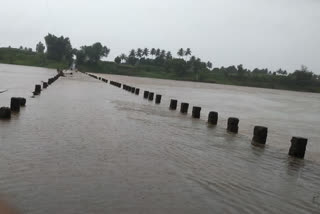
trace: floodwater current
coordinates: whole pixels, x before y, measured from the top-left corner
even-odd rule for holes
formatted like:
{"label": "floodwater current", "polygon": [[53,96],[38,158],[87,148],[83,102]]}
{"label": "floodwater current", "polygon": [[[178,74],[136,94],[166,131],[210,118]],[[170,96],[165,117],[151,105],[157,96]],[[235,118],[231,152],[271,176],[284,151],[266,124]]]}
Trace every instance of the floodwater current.
{"label": "floodwater current", "polygon": [[[11,96],[27,97],[27,105],[17,114],[12,115],[11,120],[0,121],[0,196],[23,213],[31,214],[82,213],[272,213],[320,213],[320,117],[319,113],[320,95],[316,94],[265,89],[131,77],[112,75],[99,75],[105,78],[141,88],[139,96],[130,93],[80,73],[58,79],[38,96],[30,98],[35,85],[56,75],[56,70],[0,64],[0,91],[9,90],[0,94],[0,106],[9,106]],[[309,139],[305,160],[300,160],[288,157],[291,136],[301,136]],[[266,147],[262,148],[250,145],[254,125],[263,125],[270,128]],[[167,109],[171,98],[190,103],[189,114],[185,115]],[[239,134],[230,134],[226,132],[226,119],[231,116],[240,117]],[[163,95],[161,105],[143,99],[142,95],[143,90],[149,90]],[[209,111],[219,111],[219,121],[216,127],[207,126],[206,120]],[[191,119],[190,112],[191,106],[202,106],[201,119]]]}

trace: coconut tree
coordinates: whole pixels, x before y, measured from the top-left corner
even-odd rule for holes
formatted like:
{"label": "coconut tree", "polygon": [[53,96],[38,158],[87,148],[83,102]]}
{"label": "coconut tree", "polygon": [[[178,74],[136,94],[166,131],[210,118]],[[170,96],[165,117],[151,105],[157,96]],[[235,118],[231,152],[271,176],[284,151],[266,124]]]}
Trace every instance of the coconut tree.
{"label": "coconut tree", "polygon": [[171,60],[172,59],[172,55],[170,51],[169,50],[166,54],[166,60]]}
{"label": "coconut tree", "polygon": [[184,54],[186,57],[191,56],[192,53],[190,48],[187,48]]}
{"label": "coconut tree", "polygon": [[131,65],[135,65],[137,63],[138,59],[136,57],[136,51],[133,49],[132,49],[129,54],[128,58],[127,59],[127,63]]}
{"label": "coconut tree", "polygon": [[135,58],[136,54],[135,50],[133,49],[132,49],[129,54],[129,57]]}
{"label": "coconut tree", "polygon": [[136,52],[136,56],[139,58],[141,58],[143,55],[143,50],[140,48],[138,48]]}
{"label": "coconut tree", "polygon": [[161,53],[161,50],[158,48],[156,51],[156,57],[159,57]]}
{"label": "coconut tree", "polygon": [[153,56],[157,55],[156,54],[156,49],[154,48],[152,48],[150,54]]}
{"label": "coconut tree", "polygon": [[149,49],[148,48],[144,48],[143,53],[143,55],[147,58],[149,54]]}
{"label": "coconut tree", "polygon": [[180,48],[177,53],[178,56],[182,58],[184,56],[184,52],[185,53],[183,48]]}
{"label": "coconut tree", "polygon": [[166,54],[166,51],[165,50],[161,50],[160,56],[163,58],[165,58]]}

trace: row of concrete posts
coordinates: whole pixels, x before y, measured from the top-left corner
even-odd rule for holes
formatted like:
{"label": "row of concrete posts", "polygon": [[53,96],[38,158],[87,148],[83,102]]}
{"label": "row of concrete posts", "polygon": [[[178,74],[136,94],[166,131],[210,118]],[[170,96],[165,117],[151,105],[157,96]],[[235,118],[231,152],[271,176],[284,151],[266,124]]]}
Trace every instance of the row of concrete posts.
{"label": "row of concrete posts", "polygon": [[[289,150],[289,155],[295,157],[300,158],[304,158],[308,139],[300,137],[292,137],[291,142],[291,146]],[[268,128],[261,126],[255,126],[253,132],[252,145],[257,146],[263,146],[266,144],[268,132]],[[239,119],[234,117],[229,117],[227,123],[227,131],[233,133],[238,133],[239,127]],[[217,125],[218,121],[218,112],[210,111],[208,117],[208,124],[213,125]],[[192,110],[192,118],[200,118],[201,107],[194,106]],[[180,111],[183,115],[188,113],[189,104],[182,102],[180,106]],[[178,101],[174,99],[171,99],[169,107],[170,110],[176,110]]]}
{"label": "row of concrete posts", "polygon": [[[304,159],[308,139],[300,137],[292,137],[291,142],[291,146],[288,154],[293,157],[300,158]],[[267,143],[268,128],[263,126],[255,126],[253,132],[253,136],[251,144],[255,146],[263,146]],[[227,131],[231,133],[237,134],[239,130],[239,118],[234,117],[230,117],[227,121]],[[155,104],[161,104],[162,95],[149,91],[145,90],[143,94],[143,98],[153,102],[155,96]],[[110,81],[110,84],[115,86],[121,88],[121,84],[123,89],[134,94],[139,95],[140,89],[135,87],[124,84],[118,83],[119,82]],[[218,124],[218,112],[213,111],[209,112],[207,123],[214,126]],[[198,106],[193,106],[192,111],[192,117],[198,119],[200,118],[202,108]],[[189,109],[189,103],[182,102],[180,105],[180,113],[187,114]],[[178,105],[178,100],[174,99],[171,99],[169,107],[170,110],[176,110]],[[90,74],[84,73],[94,78],[104,81],[103,78]]]}
{"label": "row of concrete posts", "polygon": [[[10,103],[10,107],[1,107],[0,110],[0,119],[5,120],[10,119],[12,113],[19,113],[21,107],[25,107],[26,105],[26,98],[20,97],[12,97]],[[53,77],[54,78],[50,78],[49,77],[48,82],[44,82],[43,81],[42,86],[44,89],[46,88],[57,80],[60,76],[60,74],[58,74]],[[41,93],[41,86],[40,84],[36,84],[35,87],[34,91],[32,92],[34,96],[42,94]]]}

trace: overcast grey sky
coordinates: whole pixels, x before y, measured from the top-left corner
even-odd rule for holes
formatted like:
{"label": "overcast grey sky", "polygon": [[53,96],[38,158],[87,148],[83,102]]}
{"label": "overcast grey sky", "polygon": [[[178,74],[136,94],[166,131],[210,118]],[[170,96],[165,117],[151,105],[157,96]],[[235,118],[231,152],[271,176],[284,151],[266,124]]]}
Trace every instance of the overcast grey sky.
{"label": "overcast grey sky", "polygon": [[77,48],[83,45],[88,45],[98,41],[112,49],[108,60],[113,60],[115,56],[134,48],[153,47],[169,50],[176,54],[179,47],[192,48],[193,54],[206,61],[211,60],[216,67],[242,64],[251,69],[255,67],[273,69],[283,68],[291,72],[302,64],[306,65],[314,72],[320,74],[320,0],[89,0],[0,0],[0,46],[26,46],[34,48],[37,42],[44,41],[43,37],[48,33],[67,36],[71,39],[72,45]]}

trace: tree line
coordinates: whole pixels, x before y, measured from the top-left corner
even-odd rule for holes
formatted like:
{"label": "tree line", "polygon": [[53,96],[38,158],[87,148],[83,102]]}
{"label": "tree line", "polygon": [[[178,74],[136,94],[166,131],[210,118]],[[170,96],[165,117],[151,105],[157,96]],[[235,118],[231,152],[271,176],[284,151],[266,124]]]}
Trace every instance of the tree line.
{"label": "tree line", "polygon": [[[98,63],[102,57],[108,57],[110,50],[108,47],[104,46],[99,42],[97,42],[89,46],[85,45],[80,47],[80,49],[72,48],[72,46],[69,38],[62,36],[58,37],[50,33],[44,37],[45,43],[44,45],[42,42],[37,43],[36,48],[36,53],[43,56],[46,59],[57,61],[62,61],[67,62],[70,66],[74,62],[79,64],[90,63]],[[24,48],[20,46],[19,50],[29,51],[27,52],[32,52],[32,48]],[[77,58],[74,61],[74,55]]]}
{"label": "tree line", "polygon": [[181,76],[188,72],[192,72],[196,74],[196,78],[198,79],[198,75],[200,71],[205,71],[212,68],[212,62],[204,62],[199,58],[195,56],[192,56],[192,52],[190,48],[185,49],[181,48],[177,51],[178,58],[173,57],[171,51],[164,50],[159,48],[151,48],[150,50],[147,48],[139,48],[135,50],[135,49],[130,50],[128,55],[123,53],[114,59],[115,63],[120,64],[126,64],[134,66],[137,65],[147,65],[160,66],[165,68],[167,72],[174,72]]}
{"label": "tree line", "polygon": [[[163,64],[167,61],[169,61],[173,59],[173,57],[171,51],[162,50],[158,48],[153,48],[149,50],[148,48],[138,48],[137,50],[133,49],[130,51],[128,55],[127,55],[123,53],[119,56],[117,56],[114,60],[117,64],[124,63],[134,65],[139,62],[144,63],[146,62],[149,56],[151,56],[151,60],[153,60],[154,64],[158,64],[159,65]],[[181,48],[177,51],[177,55],[181,58],[179,59],[185,59],[185,61],[188,61],[187,57],[190,57],[189,61],[201,61],[201,59],[194,56],[191,56],[192,54],[190,47],[185,50]],[[206,64],[208,68],[212,68],[212,64],[209,60]],[[149,65],[151,61],[149,59]]]}
{"label": "tree line", "polygon": [[[177,57],[174,57],[170,51],[158,48],[137,48],[129,51],[128,54],[123,53],[115,58],[114,62],[119,65],[119,64],[134,66],[145,65],[158,66],[162,67],[168,72],[173,72],[180,76],[192,73],[194,73],[197,81],[199,78],[199,74],[211,72],[223,74],[225,78],[246,79],[261,77],[281,77],[282,80],[289,81],[294,80],[304,84],[311,81],[319,83],[320,75],[316,75],[305,66],[303,66],[292,73],[289,73],[285,70],[279,69],[275,71],[271,71],[267,69],[262,69],[256,68],[252,70],[243,67],[243,65],[214,68],[212,62],[203,62],[200,58],[193,55],[190,48],[180,48],[176,53]],[[72,47],[69,37],[62,36],[58,37],[50,33],[44,37],[45,43],[39,42],[36,46],[36,53],[42,55],[46,59],[60,61],[66,61],[71,65],[74,61],[74,55],[76,59],[75,61],[77,65],[89,64],[90,65],[97,64],[101,62],[103,58],[108,58],[111,49],[101,44],[99,41],[91,45],[86,45],[82,46],[78,49]],[[20,51],[32,52],[32,49],[20,46]]]}
{"label": "tree line", "polygon": [[300,81],[307,81],[318,80],[320,79],[320,75],[317,75],[310,71],[306,66],[302,66],[301,68],[296,70],[292,73],[289,73],[281,68],[275,71],[268,70],[267,68],[263,69],[256,68],[252,70],[244,68],[242,64],[235,66],[222,67],[218,68],[218,67],[212,69],[213,65],[210,61],[206,62],[201,61],[201,59],[194,56],[192,56],[192,52],[190,48],[182,49],[181,47],[177,52],[178,59],[173,57],[170,51],[162,50],[158,48],[153,48],[149,50],[148,48],[139,48],[130,50],[128,55],[123,53],[115,58],[114,62],[118,64],[139,65],[148,65],[163,66],[169,71],[173,71],[181,75],[183,75],[188,72],[193,72],[197,75],[201,72],[209,72],[222,73],[226,78],[230,78],[241,79],[260,76],[277,76],[288,77],[288,79]]}

